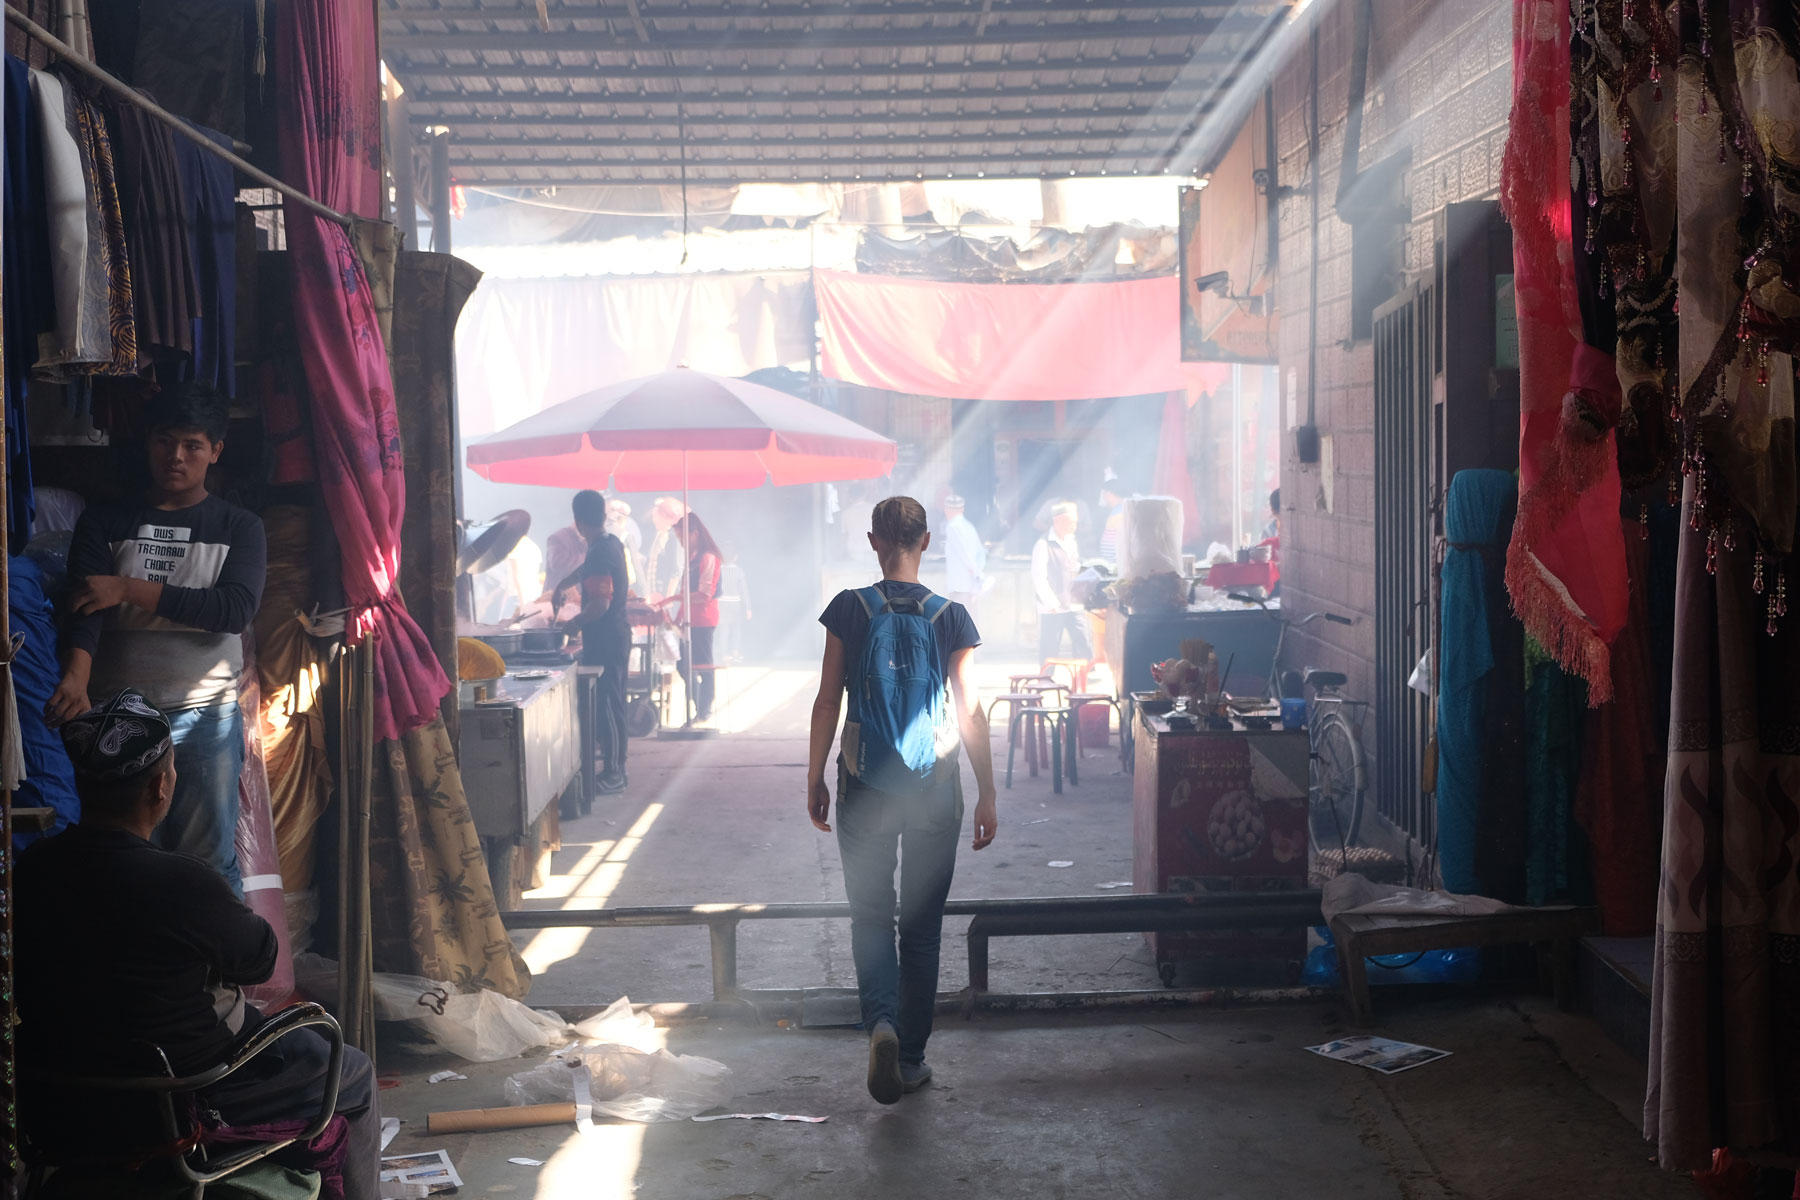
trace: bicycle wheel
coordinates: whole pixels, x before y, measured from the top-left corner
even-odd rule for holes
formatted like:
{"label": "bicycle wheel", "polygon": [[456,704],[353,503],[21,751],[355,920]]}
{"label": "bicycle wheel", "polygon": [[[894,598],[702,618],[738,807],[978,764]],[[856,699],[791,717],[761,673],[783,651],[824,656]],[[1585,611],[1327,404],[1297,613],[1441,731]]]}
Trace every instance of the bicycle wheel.
{"label": "bicycle wheel", "polygon": [[1343,851],[1356,845],[1362,813],[1366,781],[1360,748],[1347,721],[1336,711],[1319,716],[1313,742],[1312,782],[1309,809],[1309,839],[1315,856],[1324,851]]}

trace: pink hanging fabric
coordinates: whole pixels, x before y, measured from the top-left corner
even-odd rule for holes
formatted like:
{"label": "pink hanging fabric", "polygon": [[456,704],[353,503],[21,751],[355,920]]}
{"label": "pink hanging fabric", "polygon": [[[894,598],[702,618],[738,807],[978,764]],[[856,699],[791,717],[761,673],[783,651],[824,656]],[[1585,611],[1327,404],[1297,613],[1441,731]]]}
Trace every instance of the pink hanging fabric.
{"label": "pink hanging fabric", "polygon": [[1612,698],[1609,644],[1624,626],[1628,602],[1623,536],[1618,518],[1621,490],[1613,432],[1620,413],[1620,390],[1612,358],[1580,342],[1581,323],[1574,275],[1570,181],[1570,63],[1568,6],[1515,0],[1514,99],[1502,179],[1502,205],[1513,228],[1519,339],[1521,403],[1520,502],[1506,567],[1507,589],[1524,627],[1563,667],[1586,680],[1594,706]]}
{"label": "pink hanging fabric", "polygon": [[[401,439],[385,350],[367,278],[347,230],[290,201],[283,212],[294,281],[294,327],[310,395],[319,482],[341,547],[343,586],[356,615],[354,636],[376,636],[374,735],[379,739],[396,738],[431,721],[450,684],[423,632],[406,611],[398,589],[404,486]],[[279,144],[284,175],[306,193],[339,211],[370,218],[380,213],[380,122],[375,8],[361,0],[291,0],[276,7]]]}

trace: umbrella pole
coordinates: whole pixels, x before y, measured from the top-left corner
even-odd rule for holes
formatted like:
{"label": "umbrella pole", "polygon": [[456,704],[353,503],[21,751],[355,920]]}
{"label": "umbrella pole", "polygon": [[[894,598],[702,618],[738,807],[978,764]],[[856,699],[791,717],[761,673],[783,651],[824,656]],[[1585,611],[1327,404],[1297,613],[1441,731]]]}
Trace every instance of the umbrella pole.
{"label": "umbrella pole", "polygon": [[[683,594],[682,603],[684,648],[689,661],[689,673],[684,689],[684,705],[689,727],[693,724],[696,715],[695,694],[698,672],[691,636],[691,609],[692,590],[691,567],[692,558],[691,545],[683,541]],[[691,542],[692,525],[689,492],[688,451],[682,451],[684,521],[687,525]]]}

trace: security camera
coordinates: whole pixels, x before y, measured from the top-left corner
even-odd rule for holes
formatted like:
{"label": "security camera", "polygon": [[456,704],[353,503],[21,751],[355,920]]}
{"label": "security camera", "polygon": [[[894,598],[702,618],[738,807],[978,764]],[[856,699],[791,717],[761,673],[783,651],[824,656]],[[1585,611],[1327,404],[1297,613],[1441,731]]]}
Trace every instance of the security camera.
{"label": "security camera", "polygon": [[1194,279],[1194,285],[1198,293],[1215,292],[1222,297],[1230,297],[1228,270],[1211,273]]}

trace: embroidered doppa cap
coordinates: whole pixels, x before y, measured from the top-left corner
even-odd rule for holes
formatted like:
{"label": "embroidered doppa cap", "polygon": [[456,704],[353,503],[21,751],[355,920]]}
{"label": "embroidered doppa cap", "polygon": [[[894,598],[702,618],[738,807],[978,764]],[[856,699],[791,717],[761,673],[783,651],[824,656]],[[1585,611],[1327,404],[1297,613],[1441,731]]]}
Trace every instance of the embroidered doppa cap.
{"label": "embroidered doppa cap", "polygon": [[68,721],[60,732],[78,778],[95,783],[111,783],[131,779],[157,764],[172,747],[171,723],[135,689],[126,689],[97,707]]}

